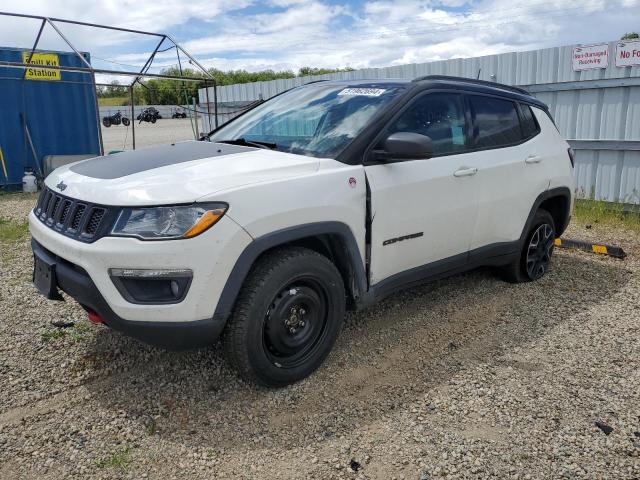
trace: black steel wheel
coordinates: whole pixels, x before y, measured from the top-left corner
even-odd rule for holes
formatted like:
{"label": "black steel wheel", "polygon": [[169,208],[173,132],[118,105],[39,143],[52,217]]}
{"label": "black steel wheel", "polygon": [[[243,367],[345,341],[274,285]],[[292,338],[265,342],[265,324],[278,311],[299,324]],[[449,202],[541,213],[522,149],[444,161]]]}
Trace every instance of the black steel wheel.
{"label": "black steel wheel", "polygon": [[272,363],[280,368],[291,368],[305,363],[314,353],[314,349],[318,347],[321,337],[326,334],[327,314],[327,291],[315,278],[303,276],[281,290],[274,298],[265,315],[263,334],[263,345],[265,353]]}
{"label": "black steel wheel", "polygon": [[129,118],[125,117],[122,118],[122,123],[124,126],[128,126],[130,125],[130,121]]}
{"label": "black steel wheel", "polygon": [[338,270],[328,258],[314,251],[299,246],[274,250],[260,259],[250,272],[237,300],[235,308],[223,335],[223,343],[227,359],[245,378],[266,386],[277,387],[291,384],[308,376],[320,366],[332,348],[342,324],[345,310],[345,297],[343,281]]}
{"label": "black steel wheel", "polygon": [[103,122],[104,127],[109,128],[111,125],[111,121],[109,117],[103,117],[102,124]]}
{"label": "black steel wheel", "polygon": [[555,228],[553,218],[550,213],[545,210],[540,209],[535,214],[533,220],[525,238],[523,246],[519,256],[512,263],[501,268],[499,271],[502,277],[507,281],[514,283],[526,282],[538,280],[548,272],[555,243]]}

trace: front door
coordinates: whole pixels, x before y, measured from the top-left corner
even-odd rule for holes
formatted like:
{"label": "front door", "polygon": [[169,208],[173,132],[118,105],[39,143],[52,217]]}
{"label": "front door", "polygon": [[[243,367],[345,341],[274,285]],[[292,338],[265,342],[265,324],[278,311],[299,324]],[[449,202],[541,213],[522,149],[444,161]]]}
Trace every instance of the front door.
{"label": "front door", "polygon": [[371,213],[372,219],[370,281],[373,286],[384,280],[391,280],[394,275],[413,270],[414,277],[424,270],[428,274],[430,266],[442,272],[465,263],[476,221],[478,185],[476,180],[478,169],[472,153],[467,153],[468,130],[463,97],[459,93],[438,92],[425,94],[413,100],[387,127],[381,138],[396,132],[413,132],[428,136],[433,140],[434,153],[432,158],[401,161],[388,161],[382,164],[367,165],[365,169],[371,192]]}

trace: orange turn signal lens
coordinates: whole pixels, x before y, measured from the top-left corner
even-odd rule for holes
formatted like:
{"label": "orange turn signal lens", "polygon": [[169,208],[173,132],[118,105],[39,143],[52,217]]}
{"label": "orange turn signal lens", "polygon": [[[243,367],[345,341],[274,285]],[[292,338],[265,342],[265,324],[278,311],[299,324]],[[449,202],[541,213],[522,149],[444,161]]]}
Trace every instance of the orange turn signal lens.
{"label": "orange turn signal lens", "polygon": [[207,230],[220,220],[226,212],[226,208],[218,208],[206,211],[198,220],[183,236],[183,238],[191,238],[201,234],[202,233]]}

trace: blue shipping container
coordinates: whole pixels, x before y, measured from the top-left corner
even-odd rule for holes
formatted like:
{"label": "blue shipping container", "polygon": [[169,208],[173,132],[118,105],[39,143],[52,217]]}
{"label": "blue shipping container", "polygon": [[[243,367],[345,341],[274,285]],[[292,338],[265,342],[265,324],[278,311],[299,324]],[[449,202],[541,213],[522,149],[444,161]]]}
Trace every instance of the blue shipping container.
{"label": "blue shipping container", "polygon": [[[25,168],[31,168],[38,176],[42,171],[44,157],[48,155],[100,155],[95,94],[91,75],[87,73],[40,69],[35,66],[26,70],[16,68],[0,67],[0,147],[6,168],[6,175],[0,163],[0,187],[19,188]],[[76,54],[69,52],[53,52],[37,50],[30,63],[80,67],[86,66]],[[0,60],[25,64],[31,49],[0,48]],[[33,150],[25,133],[26,124],[33,142]],[[89,55],[83,54],[88,61]]]}

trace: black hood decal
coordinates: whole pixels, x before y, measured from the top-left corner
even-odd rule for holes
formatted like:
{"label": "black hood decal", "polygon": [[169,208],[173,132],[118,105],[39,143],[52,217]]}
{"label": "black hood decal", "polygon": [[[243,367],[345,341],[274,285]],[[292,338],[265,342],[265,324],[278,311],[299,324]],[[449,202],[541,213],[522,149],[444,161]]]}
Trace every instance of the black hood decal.
{"label": "black hood decal", "polygon": [[101,179],[114,179],[157,168],[204,158],[222,156],[256,150],[257,148],[227,144],[213,143],[202,141],[194,141],[153,147],[132,151],[126,151],[111,155],[102,156],[84,161],[69,168],[74,172],[89,177]]}

